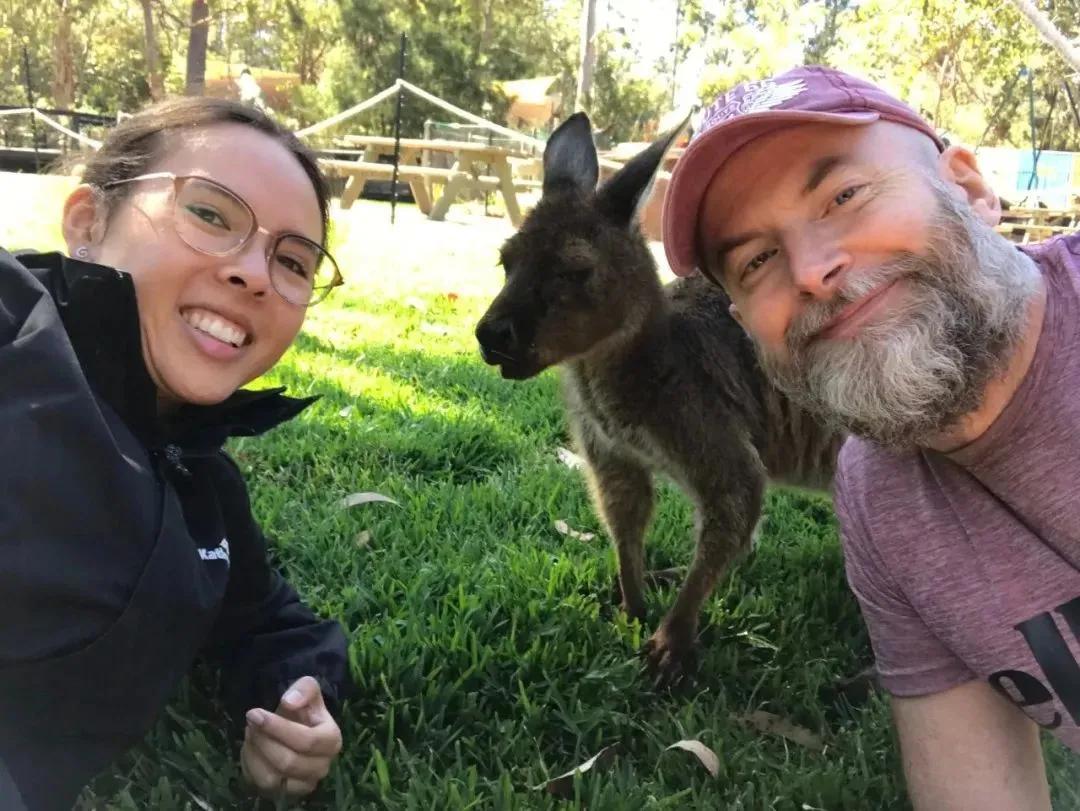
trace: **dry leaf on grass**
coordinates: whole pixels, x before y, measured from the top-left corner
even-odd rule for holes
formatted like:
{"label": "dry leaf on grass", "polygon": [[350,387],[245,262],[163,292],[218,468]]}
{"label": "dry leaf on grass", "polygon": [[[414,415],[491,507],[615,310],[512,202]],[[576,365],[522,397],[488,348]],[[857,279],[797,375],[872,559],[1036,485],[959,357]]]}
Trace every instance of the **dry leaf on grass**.
{"label": "dry leaf on grass", "polygon": [[595,538],[595,533],[587,532],[582,532],[571,528],[566,521],[560,519],[554,522],[554,528],[561,534],[582,541],[589,541]]}
{"label": "dry leaf on grass", "polygon": [[683,739],[667,747],[665,751],[677,748],[694,754],[701,763],[714,779],[718,776],[720,764],[719,759],[715,752],[698,740],[694,739]]}
{"label": "dry leaf on grass", "polygon": [[735,716],[736,720],[748,725],[760,732],[767,734],[778,735],[799,745],[815,751],[823,751],[824,745],[821,737],[808,729],[799,726],[780,716],[764,711],[758,710],[745,715]]}
{"label": "dry leaf on grass", "polygon": [[356,537],[355,542],[358,548],[365,548],[370,544],[371,538],[371,533],[367,530],[362,530]]}
{"label": "dry leaf on grass", "polygon": [[574,775],[580,773],[584,773],[594,768],[606,768],[612,761],[616,752],[617,743],[604,748],[588,760],[571,770],[542,784],[532,787],[536,790],[546,789],[550,794],[565,799],[572,796]]}
{"label": "dry leaf on grass", "polygon": [[582,469],[585,465],[585,461],[579,456],[567,448],[559,447],[557,450],[557,456],[560,462],[572,469]]}
{"label": "dry leaf on grass", "polygon": [[190,794],[191,799],[198,808],[203,809],[203,811],[214,811],[214,808],[205,800],[193,794]]}
{"label": "dry leaf on grass", "polygon": [[350,405],[343,408],[339,411],[339,417],[347,418],[351,416],[354,410],[354,406]]}
{"label": "dry leaf on grass", "polygon": [[392,504],[396,506],[401,506],[398,502],[391,498],[375,492],[362,492],[350,494],[341,500],[340,504],[342,508],[349,508],[367,503],[375,502],[388,503]]}

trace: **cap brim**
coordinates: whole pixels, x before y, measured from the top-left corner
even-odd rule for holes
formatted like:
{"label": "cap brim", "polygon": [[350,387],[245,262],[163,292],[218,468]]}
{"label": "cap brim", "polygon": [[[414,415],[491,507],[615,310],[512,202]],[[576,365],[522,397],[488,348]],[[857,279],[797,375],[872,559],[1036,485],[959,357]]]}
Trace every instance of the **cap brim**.
{"label": "cap brim", "polygon": [[690,275],[698,267],[697,246],[698,213],[706,191],[719,170],[732,155],[753,140],[782,127],[808,123],[826,123],[842,125],[865,125],[881,119],[881,115],[875,111],[836,113],[805,111],[762,111],[741,116],[719,125],[693,141],[676,164],[664,200],[662,215],[662,236],[666,257],[673,272],[680,277]]}

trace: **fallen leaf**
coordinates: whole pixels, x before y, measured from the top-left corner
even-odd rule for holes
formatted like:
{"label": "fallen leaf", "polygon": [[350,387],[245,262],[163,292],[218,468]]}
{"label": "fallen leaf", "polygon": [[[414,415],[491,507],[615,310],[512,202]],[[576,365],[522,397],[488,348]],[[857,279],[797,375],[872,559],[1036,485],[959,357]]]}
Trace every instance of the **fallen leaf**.
{"label": "fallen leaf", "polygon": [[559,447],[557,450],[557,456],[560,462],[572,469],[582,469],[585,465],[585,460],[567,448]]}
{"label": "fallen leaf", "polygon": [[617,749],[617,743],[604,748],[588,760],[571,770],[542,784],[533,787],[534,790],[546,789],[551,794],[565,799],[572,796],[573,788],[573,782],[575,774],[584,773],[594,768],[606,768],[612,761]]}
{"label": "fallen leaf", "polygon": [[446,298],[452,303],[457,301],[459,298],[459,294],[451,291],[445,293]]}
{"label": "fallen leaf", "polygon": [[350,494],[340,501],[341,508],[349,508],[367,503],[376,502],[381,502],[393,504],[396,506],[401,506],[398,502],[391,498],[374,492],[362,492]]}
{"label": "fallen leaf", "polygon": [[371,539],[371,533],[367,530],[362,530],[357,536],[355,540],[356,545],[361,548],[367,547],[370,543]]}
{"label": "fallen leaf", "polygon": [[665,751],[677,748],[690,752],[695,755],[701,763],[714,779],[718,776],[720,764],[719,759],[715,752],[703,744],[701,741],[693,739],[683,739],[667,747]]}
{"label": "fallen leaf", "polygon": [[354,406],[350,405],[345,407],[339,411],[339,416],[345,418],[350,417],[354,410]]}
{"label": "fallen leaf", "polygon": [[596,538],[595,533],[587,532],[582,532],[571,528],[566,521],[560,519],[554,522],[555,529],[561,534],[583,541],[588,541]]}
{"label": "fallen leaf", "polygon": [[824,743],[819,735],[803,727],[799,726],[780,716],[761,710],[757,710],[745,715],[735,716],[736,720],[746,724],[763,733],[777,735],[809,749],[820,751],[824,748]]}
{"label": "fallen leaf", "polygon": [[196,806],[204,811],[214,811],[213,807],[206,801],[194,794],[189,795]]}

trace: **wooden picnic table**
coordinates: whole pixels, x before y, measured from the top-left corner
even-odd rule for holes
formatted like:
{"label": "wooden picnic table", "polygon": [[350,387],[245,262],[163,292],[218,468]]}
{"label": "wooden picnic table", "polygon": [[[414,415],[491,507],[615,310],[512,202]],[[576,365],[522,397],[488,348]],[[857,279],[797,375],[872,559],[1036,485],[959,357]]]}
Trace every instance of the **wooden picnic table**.
{"label": "wooden picnic table", "polygon": [[[497,191],[502,194],[507,215],[516,228],[522,219],[517,190],[538,186],[535,180],[515,180],[509,158],[528,158],[528,153],[496,145],[435,139],[404,139],[400,140],[399,180],[408,183],[419,209],[432,220],[443,220],[452,204],[466,191]],[[362,159],[354,161],[344,160],[322,160],[324,168],[347,177],[347,183],[341,199],[341,208],[349,208],[357,198],[367,180],[375,178],[392,178],[393,165],[378,162],[378,156],[393,154],[395,141],[393,137],[352,135],[342,138],[343,145],[357,149]],[[455,162],[448,168],[428,165],[430,153],[450,154]],[[433,199],[433,185],[437,181],[445,185],[437,199]]]}
{"label": "wooden picnic table", "polygon": [[1044,208],[1014,208],[1002,212],[1001,222],[995,227],[996,231],[1021,244],[1047,239],[1058,234],[1071,233],[1080,230],[1080,210],[1071,209],[1059,210]]}

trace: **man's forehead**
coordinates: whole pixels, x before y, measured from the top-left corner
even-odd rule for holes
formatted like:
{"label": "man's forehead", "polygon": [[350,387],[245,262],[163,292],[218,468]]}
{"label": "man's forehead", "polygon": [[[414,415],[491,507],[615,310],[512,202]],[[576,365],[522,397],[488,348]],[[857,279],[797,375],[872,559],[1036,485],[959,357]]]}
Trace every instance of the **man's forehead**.
{"label": "man's forehead", "polygon": [[729,229],[727,222],[751,215],[762,205],[770,206],[796,200],[814,191],[835,171],[852,167],[891,170],[919,159],[918,150],[903,147],[915,145],[913,139],[919,139],[936,152],[929,138],[906,127],[885,122],[861,126],[840,126],[824,124],[810,124],[794,126],[765,135],[751,142],[730,157],[710,182],[699,215],[698,226],[702,236],[714,236]]}
{"label": "man's forehead", "polygon": [[720,180],[726,178],[743,180],[745,175],[758,176],[764,171],[772,175],[796,173],[818,160],[830,155],[847,156],[857,153],[859,144],[870,134],[870,126],[858,127],[821,124],[806,124],[789,127],[758,137],[734,153],[719,170],[715,179]]}

